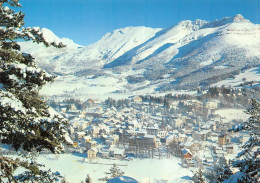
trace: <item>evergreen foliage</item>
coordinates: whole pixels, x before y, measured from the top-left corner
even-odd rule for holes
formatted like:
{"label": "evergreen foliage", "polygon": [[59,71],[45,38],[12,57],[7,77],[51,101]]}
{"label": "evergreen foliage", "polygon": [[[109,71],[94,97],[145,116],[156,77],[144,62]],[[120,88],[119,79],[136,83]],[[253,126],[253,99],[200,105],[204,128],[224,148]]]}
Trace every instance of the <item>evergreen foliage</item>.
{"label": "evergreen foliage", "polygon": [[217,180],[218,182],[222,182],[227,179],[233,174],[231,168],[230,169],[229,165],[225,165],[222,169],[221,167],[220,170],[221,173],[217,174]]}
{"label": "evergreen foliage", "polygon": [[[249,120],[244,124],[240,126],[238,126],[232,129],[232,131],[238,132],[239,131],[246,131],[250,132],[250,137],[248,141],[241,147],[243,147],[243,151],[239,153],[236,160],[234,160],[233,165],[232,163],[233,168],[237,168],[240,170],[231,176],[226,176],[224,180],[224,182],[230,182],[234,181],[241,182],[259,182],[260,176],[259,171],[260,173],[260,161],[259,157],[260,151],[260,147],[259,149],[260,143],[259,139],[260,131],[260,106],[258,101],[254,99],[251,100],[252,105],[251,106],[247,111],[247,112],[250,116]],[[230,174],[229,170],[228,172],[224,173],[226,175],[230,175]]]}
{"label": "evergreen foliage", "polygon": [[109,180],[119,176],[123,176],[124,174],[124,172],[120,170],[116,164],[114,162],[113,166],[109,169],[109,172],[104,172],[107,174],[112,176],[109,177],[107,176],[103,178],[100,178],[99,181],[107,181],[105,182],[109,181]]}
{"label": "evergreen foliage", "polygon": [[195,183],[205,183],[205,182],[202,170],[200,168],[195,174],[192,179]]}
{"label": "evergreen foliage", "polygon": [[90,174],[88,174],[85,180],[85,183],[92,183],[92,180],[90,176],[88,175]]}
{"label": "evergreen foliage", "polygon": [[[110,174],[110,176],[111,174],[110,179],[120,176],[123,176],[124,174],[124,172],[120,170],[116,164],[114,163],[112,167],[111,167],[109,171],[111,171],[106,173],[106,174]],[[109,180],[108,177],[107,180]]]}
{"label": "evergreen foliage", "polygon": [[[47,42],[44,37],[39,28],[24,28],[24,15],[21,11],[16,12],[12,9],[18,9],[21,5],[18,0],[0,0],[0,139],[1,143],[10,144],[16,151],[23,150],[29,152],[34,151],[39,152],[45,149],[49,150],[54,153],[58,153],[63,151],[63,143],[66,143],[65,134],[65,130],[67,123],[61,116],[53,113],[39,94],[39,89],[47,82],[53,81],[54,77],[37,67],[33,57],[20,51],[20,45],[15,41],[21,39],[28,41],[30,40],[37,43],[42,43],[47,46],[54,46],[60,48],[65,46],[61,43]],[[11,182],[28,182],[29,180],[35,182],[54,182],[60,177],[59,173],[54,173],[40,169],[41,165],[31,158],[27,161],[5,157],[0,154],[0,182],[6,181]],[[15,177],[13,175],[14,170],[19,167],[23,167],[25,172]]]}
{"label": "evergreen foliage", "polygon": [[198,183],[205,183],[205,181],[203,177],[203,173],[201,169],[199,169],[198,176]]}
{"label": "evergreen foliage", "polygon": [[110,169],[111,178],[114,178],[119,176],[123,176],[124,174],[124,172],[119,169],[115,163],[114,163],[112,167]]}

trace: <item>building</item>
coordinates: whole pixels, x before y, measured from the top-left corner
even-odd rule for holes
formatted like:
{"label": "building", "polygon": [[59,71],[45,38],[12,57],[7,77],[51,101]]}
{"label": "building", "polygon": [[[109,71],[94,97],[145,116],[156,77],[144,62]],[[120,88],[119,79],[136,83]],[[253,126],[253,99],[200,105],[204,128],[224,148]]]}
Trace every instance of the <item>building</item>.
{"label": "building", "polygon": [[153,148],[157,148],[158,146],[158,144],[155,136],[153,135],[147,135],[143,137],[133,137],[129,139],[129,147],[141,147],[146,148],[144,147]]}
{"label": "building", "polygon": [[192,154],[189,150],[185,149],[183,149],[182,152],[183,158],[187,161],[192,160]]}
{"label": "building", "polygon": [[88,159],[91,160],[96,159],[97,158],[97,154],[98,150],[96,148],[92,148],[87,151]]}
{"label": "building", "polygon": [[206,141],[209,136],[210,136],[210,132],[207,130],[201,130],[203,131],[198,131],[193,133],[192,136],[192,138],[196,141]]}
{"label": "building", "polygon": [[178,134],[178,142],[184,142],[186,140],[187,136],[184,134]]}
{"label": "building", "polygon": [[234,150],[233,151],[233,146],[231,145],[227,146],[226,149],[228,154],[233,154]]}
{"label": "building", "polygon": [[219,135],[218,138],[218,144],[221,145],[225,145],[227,142],[227,135],[225,134],[223,135]]}
{"label": "building", "polygon": [[67,112],[67,108],[65,107],[63,107],[62,109],[61,107],[61,111],[62,113],[66,113]]}
{"label": "building", "polygon": [[74,141],[73,143],[73,147],[76,148],[78,147],[78,142]]}
{"label": "building", "polygon": [[166,145],[168,145],[174,142],[176,142],[174,143],[178,142],[178,138],[179,140],[178,135],[174,134],[170,134],[172,135],[167,135],[165,138]]}
{"label": "building", "polygon": [[120,149],[115,147],[111,147],[109,150],[109,156],[112,157],[113,157],[117,159],[121,159],[125,157],[125,150],[124,149]]}
{"label": "building", "polygon": [[155,127],[148,127],[147,129],[146,127],[147,134],[150,135],[157,135],[159,130],[159,128]]}
{"label": "building", "polygon": [[77,140],[78,140],[82,139],[85,135],[85,132],[81,131],[82,132],[77,132],[76,134]]}
{"label": "building", "polygon": [[83,138],[85,143],[90,142],[91,142],[92,138],[89,136],[84,136]]}
{"label": "building", "polygon": [[91,142],[86,142],[85,146],[86,144],[86,149],[89,150],[96,147],[97,146],[97,142],[95,141],[89,141]]}
{"label": "building", "polygon": [[186,122],[186,118],[182,116],[178,116],[180,117],[177,117],[173,120],[173,124],[174,128],[179,129],[177,128],[182,128],[185,122]]}
{"label": "building", "polygon": [[211,109],[216,109],[218,106],[218,102],[216,101],[210,101],[206,103],[206,108]]}
{"label": "building", "polygon": [[136,97],[132,100],[136,103],[141,103],[142,102],[142,98],[139,96]]}
{"label": "building", "polygon": [[167,134],[167,132],[163,130],[159,130],[158,132],[158,136],[161,138],[165,138]]}
{"label": "building", "polygon": [[119,140],[119,136],[117,135],[112,135],[108,137],[105,139],[107,145],[113,145],[117,144]]}

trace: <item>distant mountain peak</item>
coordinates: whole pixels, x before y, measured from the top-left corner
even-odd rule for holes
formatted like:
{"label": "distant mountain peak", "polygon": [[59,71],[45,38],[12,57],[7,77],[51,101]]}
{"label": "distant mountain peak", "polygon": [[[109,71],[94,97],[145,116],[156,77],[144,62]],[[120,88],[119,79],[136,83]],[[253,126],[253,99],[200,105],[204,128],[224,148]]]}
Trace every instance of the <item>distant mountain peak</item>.
{"label": "distant mountain peak", "polygon": [[43,36],[47,42],[53,42],[57,43],[57,44],[61,42],[67,46],[67,47],[71,48],[75,48],[82,47],[82,46],[77,44],[73,42],[74,41],[68,38],[60,38],[54,33],[49,29],[45,28],[41,28],[41,33],[42,31]]}
{"label": "distant mountain peak", "polygon": [[203,28],[207,27],[210,28],[223,26],[228,24],[237,23],[250,23],[250,21],[244,18],[241,14],[238,14],[232,17],[226,17],[212,21],[207,23]]}
{"label": "distant mountain peak", "polygon": [[45,28],[41,28],[41,30],[40,30],[43,36],[47,42],[53,42],[58,43],[60,40],[60,38],[55,35],[50,29]]}
{"label": "distant mountain peak", "polygon": [[143,26],[139,26],[133,27],[134,26],[130,26],[128,27],[127,27],[116,29],[112,31],[105,34],[101,39],[101,40],[104,39],[108,38],[115,35],[125,34],[129,34],[129,35],[133,34],[137,32],[146,32],[148,30],[157,30],[157,31],[161,30],[160,28],[156,29],[148,27]]}
{"label": "distant mountain peak", "polygon": [[233,23],[246,22],[250,22],[250,21],[244,18],[241,14],[238,14],[230,18],[231,19]]}

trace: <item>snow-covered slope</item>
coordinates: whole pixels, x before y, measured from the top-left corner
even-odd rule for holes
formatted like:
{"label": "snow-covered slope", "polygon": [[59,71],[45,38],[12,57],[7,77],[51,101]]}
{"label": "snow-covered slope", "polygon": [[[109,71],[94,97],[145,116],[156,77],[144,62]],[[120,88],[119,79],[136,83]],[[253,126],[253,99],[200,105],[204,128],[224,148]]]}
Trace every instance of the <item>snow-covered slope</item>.
{"label": "snow-covered slope", "polygon": [[105,64],[109,63],[117,58],[126,52],[141,44],[149,39],[154,36],[157,32],[162,29],[156,29],[145,27],[125,27],[127,28],[118,29],[106,34],[97,42],[82,49],[72,53],[68,53],[63,55],[55,60],[56,64],[60,66],[60,72],[69,71],[80,71],[86,69],[93,69],[102,68]]}
{"label": "snow-covered slope", "polygon": [[[191,21],[187,20],[165,29],[156,29],[145,27],[128,27],[116,30],[103,36],[102,39],[91,45],[78,49],[78,45],[74,46],[69,46],[63,49],[44,48],[43,45],[34,46],[30,43],[24,45],[23,50],[41,58],[45,62],[39,62],[38,64],[52,73],[59,73],[61,76],[46,90],[48,93],[63,94],[66,90],[67,94],[96,95],[98,94],[102,96],[116,94],[132,95],[133,94],[150,94],[155,92],[170,91],[178,89],[192,89],[202,86],[211,86],[215,83],[230,83],[230,79],[241,73],[250,73],[255,81],[260,81],[259,72],[250,72],[250,69],[259,70],[260,62],[260,25],[252,23],[241,15],[237,15],[209,22],[202,20]],[[47,30],[46,35],[56,41],[63,41]]]}
{"label": "snow-covered slope", "polygon": [[[142,75],[147,80],[156,80],[165,77],[166,74],[170,80],[175,81],[175,85],[196,86],[211,83],[221,79],[216,77],[226,74],[233,75],[243,69],[249,68],[260,64],[260,26],[256,25],[245,19],[240,14],[233,17],[220,19],[212,22],[197,20],[193,22],[189,21],[184,21],[168,29],[165,29],[159,32],[151,39],[145,43],[127,52],[119,58],[108,64],[104,67],[110,68],[128,65],[136,69],[147,69]],[[168,85],[159,89],[169,89],[174,86]],[[201,83],[207,79],[207,83]]]}
{"label": "snow-covered slope", "polygon": [[[176,25],[166,29],[164,29],[159,32],[153,37],[149,40],[147,41],[143,44],[136,47],[123,55],[106,66],[107,67],[112,67],[121,65],[125,64],[129,64],[130,61],[132,64],[144,61],[145,60],[153,57],[167,50],[175,44],[177,43],[187,35],[192,33],[194,31],[199,29],[205,22],[206,21],[196,20],[195,22],[187,21],[183,21]],[[171,55],[175,53],[172,53],[168,52],[168,55]]]}
{"label": "snow-covered slope", "polygon": [[33,41],[23,42],[19,42],[21,49],[23,52],[32,54],[36,59],[36,61],[38,65],[46,70],[51,73],[56,71],[56,66],[53,60],[57,57],[65,53],[70,52],[76,51],[78,49],[82,48],[83,46],[77,44],[68,38],[60,38],[57,36],[50,30],[46,28],[42,28],[41,31],[43,34],[43,36],[46,40],[48,42],[62,43],[67,46],[61,49],[60,49],[52,47],[47,47],[43,44],[38,44],[31,42]]}

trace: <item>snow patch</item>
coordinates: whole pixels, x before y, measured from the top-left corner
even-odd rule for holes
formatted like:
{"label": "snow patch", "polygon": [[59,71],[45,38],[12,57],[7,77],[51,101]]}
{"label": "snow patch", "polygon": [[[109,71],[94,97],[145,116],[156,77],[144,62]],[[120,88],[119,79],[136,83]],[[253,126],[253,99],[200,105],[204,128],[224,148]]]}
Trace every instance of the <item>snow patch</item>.
{"label": "snow patch", "polygon": [[248,113],[247,115],[243,109],[219,109],[221,110],[216,110],[215,114],[217,114],[224,118],[225,121],[227,122],[231,122],[233,120],[240,120],[244,121],[244,122],[248,120],[249,116]]}

